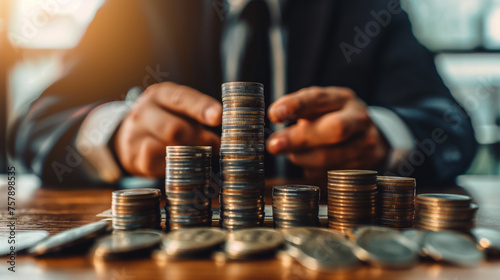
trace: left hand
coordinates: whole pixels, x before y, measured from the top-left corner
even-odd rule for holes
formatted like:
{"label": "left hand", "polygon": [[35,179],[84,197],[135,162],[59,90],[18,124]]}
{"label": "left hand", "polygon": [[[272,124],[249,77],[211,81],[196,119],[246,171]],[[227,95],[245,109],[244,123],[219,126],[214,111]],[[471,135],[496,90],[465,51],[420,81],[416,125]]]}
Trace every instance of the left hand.
{"label": "left hand", "polygon": [[379,169],[383,164],[389,152],[390,148],[384,137],[370,119],[366,105],[355,94],[351,89],[339,87],[309,87],[283,97],[276,101],[269,107],[268,116],[271,121],[277,123],[285,123],[297,120],[296,124],[273,133],[267,141],[267,150],[272,154],[286,154],[291,162],[303,167],[307,176],[319,177],[324,176],[326,171],[336,169]]}

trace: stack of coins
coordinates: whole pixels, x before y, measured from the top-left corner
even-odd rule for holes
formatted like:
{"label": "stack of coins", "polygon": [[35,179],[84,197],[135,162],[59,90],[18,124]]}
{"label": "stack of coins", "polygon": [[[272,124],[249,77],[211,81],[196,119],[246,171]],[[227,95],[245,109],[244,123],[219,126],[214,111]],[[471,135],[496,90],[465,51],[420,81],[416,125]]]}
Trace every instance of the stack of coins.
{"label": "stack of coins", "polygon": [[272,191],[273,219],[274,228],[285,228],[311,226],[319,226],[319,208],[320,188],[316,186],[298,185],[285,185],[281,186],[275,186]]}
{"label": "stack of coins", "polygon": [[416,225],[418,228],[435,231],[452,230],[469,233],[474,224],[475,216],[478,209],[478,205],[472,202],[471,197],[465,195],[445,194],[419,194],[416,199]]}
{"label": "stack of coins", "polygon": [[328,222],[330,228],[346,233],[355,226],[359,225],[374,224],[376,220],[377,183],[377,172],[369,170],[333,170],[328,172]]}
{"label": "stack of coins", "polygon": [[259,83],[245,82],[231,82],[222,85],[223,116],[220,156],[221,174],[221,185],[220,208],[221,212],[220,223],[221,227],[229,230],[262,226],[264,219],[264,190],[265,186],[264,175],[264,117],[265,113],[263,85]]}
{"label": "stack of coins", "polygon": [[414,209],[416,186],[416,182],[414,178],[383,176],[377,176],[377,185],[379,200],[379,224],[387,227],[396,228],[410,228],[413,226],[414,216]]}
{"label": "stack of coins", "polygon": [[209,186],[211,178],[211,160],[212,148],[209,146],[168,146],[166,149],[166,183],[165,181],[167,201],[165,207],[168,217],[167,221],[170,229],[175,230],[181,228],[190,227],[211,226],[212,222],[211,200],[209,193]]}
{"label": "stack of coins", "polygon": [[161,229],[161,224],[160,200],[161,192],[159,189],[147,188],[135,189],[117,190],[112,193],[112,221],[113,229],[118,230],[153,229]]}

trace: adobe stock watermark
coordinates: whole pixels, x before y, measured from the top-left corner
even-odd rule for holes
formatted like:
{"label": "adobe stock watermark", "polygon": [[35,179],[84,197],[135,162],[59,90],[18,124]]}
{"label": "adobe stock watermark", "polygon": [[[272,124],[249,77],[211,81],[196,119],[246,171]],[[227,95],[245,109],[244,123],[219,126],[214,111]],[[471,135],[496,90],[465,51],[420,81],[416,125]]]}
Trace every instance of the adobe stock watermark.
{"label": "adobe stock watermark", "polygon": [[[81,132],[85,140],[78,145],[78,150],[69,144],[65,148],[66,154],[64,160],[64,162],[54,161],[51,164],[52,169],[60,184],[63,182],[63,175],[67,173],[72,173],[77,168],[79,168],[84,161],[84,157],[89,156],[93,151],[95,147],[101,143],[106,135],[110,135],[116,127],[113,124],[111,117],[102,117],[92,129]],[[158,63],[155,68],[154,68],[149,65],[144,68],[146,73],[142,80],[142,89],[145,89],[152,84],[164,82],[170,73],[168,72],[162,72]],[[126,99],[126,93],[122,93],[119,99],[114,100],[124,102],[119,105],[109,107],[113,115],[118,114],[123,114],[124,111],[128,111],[134,105],[135,101]]]}
{"label": "adobe stock watermark", "polygon": [[378,11],[372,10],[370,12],[372,19],[366,23],[364,27],[355,26],[353,29],[354,33],[352,43],[342,41],[339,46],[348,64],[352,62],[352,56],[356,54],[360,54],[364,48],[368,47],[372,39],[380,34],[381,30],[389,25],[392,20],[393,15],[396,15],[403,12],[398,0],[391,0],[387,2],[386,9]]}
{"label": "adobe stock watermark", "polygon": [[437,146],[446,142],[449,138],[444,129],[437,127],[432,130],[430,137],[422,140],[415,139],[415,146],[416,148],[411,151],[408,156],[400,159],[397,169],[397,174],[392,174],[392,172],[385,172],[384,175],[409,177],[415,172],[416,168],[424,164],[425,160],[436,152]]}

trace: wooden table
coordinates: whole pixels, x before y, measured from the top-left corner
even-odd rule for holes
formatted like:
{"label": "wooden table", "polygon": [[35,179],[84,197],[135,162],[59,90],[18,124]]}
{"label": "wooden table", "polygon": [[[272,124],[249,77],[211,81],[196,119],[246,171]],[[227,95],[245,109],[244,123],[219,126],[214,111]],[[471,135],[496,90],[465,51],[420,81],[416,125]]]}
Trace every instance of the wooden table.
{"label": "wooden table", "polygon": [[[7,257],[0,258],[0,279],[27,279],[31,280],[44,279],[101,279],[105,280],[176,279],[295,279],[438,279],[446,280],[463,279],[500,279],[500,260],[490,260],[477,268],[468,269],[430,262],[425,262],[409,270],[388,270],[371,267],[367,265],[346,273],[320,273],[306,269],[299,264],[289,259],[281,258],[243,262],[233,262],[219,263],[213,260],[176,261],[160,262],[150,259],[141,259],[109,262],[95,261],[89,256],[76,255],[57,258],[48,258],[38,259],[27,256],[16,256],[16,273],[8,272]],[[22,186],[17,186],[22,195],[18,195],[18,203],[16,209],[17,223],[16,232],[41,229],[47,230],[52,234],[102,219],[95,215],[110,208],[112,188],[64,189],[38,188],[24,191]],[[453,187],[444,189],[421,189],[420,192],[426,192],[471,193],[480,206],[477,224],[500,228],[500,190],[491,188],[482,188],[466,189]],[[7,233],[6,189],[0,187],[0,233]],[[269,186],[291,182],[286,180],[267,180]],[[323,194],[323,201],[327,197]]]}

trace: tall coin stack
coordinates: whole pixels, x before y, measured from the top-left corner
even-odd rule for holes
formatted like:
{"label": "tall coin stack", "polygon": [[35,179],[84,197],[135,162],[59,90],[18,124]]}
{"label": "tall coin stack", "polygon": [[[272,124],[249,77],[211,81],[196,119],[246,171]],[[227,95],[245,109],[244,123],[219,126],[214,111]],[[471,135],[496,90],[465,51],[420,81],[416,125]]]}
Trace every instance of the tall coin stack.
{"label": "tall coin stack", "polygon": [[379,224],[387,227],[396,228],[410,228],[413,226],[414,216],[414,210],[416,186],[415,178],[385,176],[377,176],[377,185],[379,200]]}
{"label": "tall coin stack", "polygon": [[167,201],[165,208],[168,216],[169,228],[172,230],[189,227],[211,226],[212,222],[211,199],[209,195],[209,186],[211,178],[211,163],[212,147],[208,146],[168,146],[166,149],[166,183],[165,181]]}
{"label": "tall coin stack", "polygon": [[221,146],[220,152],[221,180],[220,211],[221,210],[220,224],[222,228],[230,230],[251,227],[262,226],[264,219],[264,191],[265,187],[264,174],[264,122],[265,110],[263,85],[259,83],[247,82],[231,82],[222,84],[222,92],[223,112]]}
{"label": "tall coin stack", "polygon": [[478,205],[472,202],[471,197],[465,195],[447,194],[419,194],[416,199],[416,225],[418,228],[435,231],[448,230],[452,230],[470,233],[471,228],[474,226],[474,220],[478,209]]}
{"label": "tall coin stack", "polygon": [[112,224],[114,230],[121,230],[125,231],[139,229],[161,229],[161,219],[160,204],[161,190],[150,188],[144,188],[142,189],[130,189],[113,191],[112,196]]}
{"label": "tall coin stack", "polygon": [[319,226],[319,208],[320,188],[316,186],[300,185],[284,185],[273,187],[272,195],[273,215],[273,222],[275,228],[310,227],[314,227]]}
{"label": "tall coin stack", "polygon": [[333,170],[328,172],[328,218],[329,228],[345,232],[358,225],[374,224],[376,220],[377,184],[377,172],[369,170]]}

